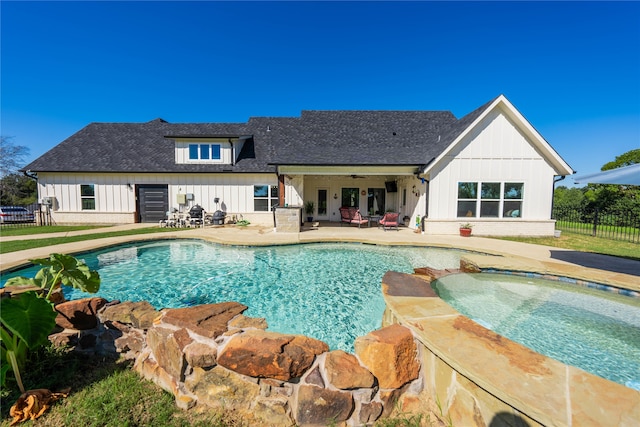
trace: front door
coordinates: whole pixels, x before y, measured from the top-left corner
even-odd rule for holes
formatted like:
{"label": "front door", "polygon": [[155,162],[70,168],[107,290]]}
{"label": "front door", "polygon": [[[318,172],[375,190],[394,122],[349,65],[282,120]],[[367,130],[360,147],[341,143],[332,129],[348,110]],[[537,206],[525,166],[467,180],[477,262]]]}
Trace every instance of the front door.
{"label": "front door", "polygon": [[169,209],[168,190],[168,186],[159,184],[140,184],[136,186],[137,190],[137,207],[139,222],[146,223],[156,223],[166,218]]}

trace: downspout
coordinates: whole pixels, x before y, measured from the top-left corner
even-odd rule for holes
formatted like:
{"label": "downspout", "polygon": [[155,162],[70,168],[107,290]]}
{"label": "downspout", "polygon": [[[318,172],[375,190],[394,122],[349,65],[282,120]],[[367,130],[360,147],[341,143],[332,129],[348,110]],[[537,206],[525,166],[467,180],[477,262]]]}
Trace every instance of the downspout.
{"label": "downspout", "polygon": [[553,181],[552,196],[552,202],[551,207],[550,218],[553,219],[554,202],[555,198],[555,184],[565,179],[567,177],[565,176],[556,176]]}
{"label": "downspout", "polygon": [[37,184],[38,180],[37,175],[37,173],[31,173],[30,169],[25,171],[21,171],[23,172],[23,175],[36,181],[37,197],[36,203],[40,203],[38,202],[40,199],[39,188]]}

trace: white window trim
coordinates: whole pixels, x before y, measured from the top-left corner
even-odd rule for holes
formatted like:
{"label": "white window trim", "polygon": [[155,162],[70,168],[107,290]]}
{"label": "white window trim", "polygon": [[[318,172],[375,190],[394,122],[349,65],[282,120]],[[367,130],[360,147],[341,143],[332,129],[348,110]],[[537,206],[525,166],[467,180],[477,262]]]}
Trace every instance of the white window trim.
{"label": "white window trim", "polygon": [[[94,211],[97,209],[96,192],[96,188],[95,184],[80,184],[80,189],[79,193],[80,197],[80,210],[83,211]],[[93,196],[86,196],[82,195],[82,187],[85,186],[91,186],[93,190]],[[85,209],[83,206],[83,201],[86,200],[93,200],[94,208],[92,209]]]}
{"label": "white window trim", "polygon": [[[456,211],[457,213],[459,201],[475,201],[476,205],[475,215],[471,217],[461,216],[455,217],[460,219],[469,218],[477,219],[490,218],[494,218],[515,220],[519,220],[523,218],[524,192],[524,181],[508,180],[510,181],[458,181],[456,188],[456,193],[458,190],[459,184],[464,182],[475,183],[477,186],[475,199],[461,198],[456,197]],[[500,199],[482,199],[482,184],[499,183],[500,185]],[[505,186],[506,182],[514,184],[522,184],[522,189],[523,197],[519,199],[506,199],[504,193]],[[481,216],[483,201],[490,202],[498,201],[499,203],[497,217],[485,217]],[[504,216],[504,203],[507,202],[520,202],[520,215],[516,217]]]}
{"label": "white window trim", "polygon": [[[274,197],[271,196],[271,190],[275,187],[277,191],[277,185],[267,184],[261,183],[263,184],[253,184],[252,189],[254,193],[253,198],[254,203],[253,206],[254,212],[270,212],[274,206],[274,203],[277,204],[279,200],[278,196]],[[267,211],[259,211],[255,210],[255,200],[268,200],[268,207]],[[255,186],[268,186],[268,192],[266,197],[255,197]]]}
{"label": "white window trim", "polygon": [[[222,143],[196,142],[188,143],[186,149],[186,155],[188,163],[220,163],[222,160]],[[208,146],[209,158],[205,159],[200,158],[201,154],[201,147],[204,145]],[[192,159],[190,155],[191,153],[191,146],[197,146],[198,159]],[[213,159],[213,146],[218,146],[219,157]]]}

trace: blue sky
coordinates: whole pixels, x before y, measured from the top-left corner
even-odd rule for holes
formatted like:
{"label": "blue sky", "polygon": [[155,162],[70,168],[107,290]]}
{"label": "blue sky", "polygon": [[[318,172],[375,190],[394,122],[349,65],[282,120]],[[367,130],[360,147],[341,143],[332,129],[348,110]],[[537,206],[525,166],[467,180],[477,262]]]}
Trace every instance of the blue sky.
{"label": "blue sky", "polygon": [[31,2],[1,1],[1,134],[30,149],[29,162],[91,122],[144,122],[160,117],[171,122],[245,122],[250,116],[298,116],[303,109],[416,110],[450,110],[459,118],[500,94],[504,94],[579,174],[597,172],[604,163],[629,150],[640,148],[640,2],[149,2]]}

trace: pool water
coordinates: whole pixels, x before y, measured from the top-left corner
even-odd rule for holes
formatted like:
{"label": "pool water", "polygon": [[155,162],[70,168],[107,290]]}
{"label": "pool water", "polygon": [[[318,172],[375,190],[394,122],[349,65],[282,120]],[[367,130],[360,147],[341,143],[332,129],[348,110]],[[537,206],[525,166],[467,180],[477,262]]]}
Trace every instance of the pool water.
{"label": "pool water", "polygon": [[[366,334],[380,327],[385,306],[381,290],[381,279],[388,270],[411,273],[414,267],[457,268],[462,252],[444,249],[335,243],[261,247],[233,247],[192,240],[171,240],[130,244],[79,255],[91,268],[99,271],[101,278],[100,291],[96,294],[89,294],[67,288],[63,291],[68,300],[97,295],[109,300],[134,301],[149,301],[156,309],[184,307],[201,304],[236,301],[249,307],[244,315],[266,318],[269,331],[306,335],[326,342],[331,348],[352,352],[355,338]],[[40,267],[34,267],[2,276],[0,283],[13,276],[33,277]]]}
{"label": "pool water", "polygon": [[511,275],[482,273],[478,274],[457,274],[443,277],[432,283],[440,297],[461,313],[497,333],[522,344],[539,353],[634,389],[640,389],[640,300],[604,291],[562,283],[557,281],[529,278]]}

